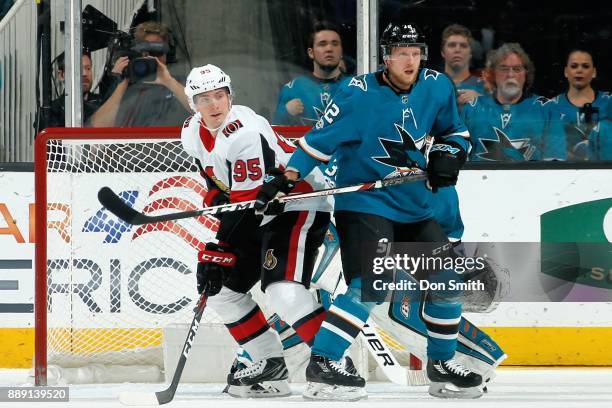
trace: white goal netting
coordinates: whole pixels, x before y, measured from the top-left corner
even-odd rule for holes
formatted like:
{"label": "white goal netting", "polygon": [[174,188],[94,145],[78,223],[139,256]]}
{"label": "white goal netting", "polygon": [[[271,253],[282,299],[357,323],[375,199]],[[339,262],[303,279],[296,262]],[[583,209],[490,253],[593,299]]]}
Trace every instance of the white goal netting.
{"label": "white goal netting", "polygon": [[[41,332],[38,327],[36,336],[46,338],[48,374],[64,382],[164,381],[163,373],[174,368],[163,366],[168,357],[164,352],[164,329],[178,325],[190,325],[197,296],[195,272],[197,251],[214,238],[218,225],[217,218],[207,216],[171,222],[134,226],[119,220],[104,208],[97,199],[99,189],[107,185],[132,207],[149,215],[199,209],[207,188],[191,158],[183,150],[179,140],[170,136],[165,139],[68,139],[48,142],[45,189],[46,193],[47,223],[46,234],[38,244],[47,246],[46,268],[41,274],[46,277],[47,293],[40,301],[46,301],[47,331]],[[403,364],[409,365],[410,355],[401,344],[383,332],[383,337]],[[205,325],[220,325],[220,318],[208,307],[201,322]],[[254,296],[266,312],[260,293],[256,288]],[[184,336],[180,331],[175,337],[181,348]],[[226,367],[214,367],[216,371],[224,375]],[[236,347],[230,337],[228,347]],[[335,268],[339,268],[339,259],[335,259]],[[216,355],[213,349],[207,356]]]}
{"label": "white goal netting", "polygon": [[[201,208],[206,186],[193,162],[184,152],[178,140],[65,140],[60,143],[51,140],[49,147],[46,190],[47,194],[47,330],[48,364],[66,367],[77,367],[89,364],[118,365],[149,365],[163,366],[162,345],[162,329],[165,325],[192,321],[196,293],[195,270],[198,249],[213,238],[219,222],[214,218],[205,216],[174,222],[133,226],[119,220],[102,207],[97,198],[97,191],[104,186],[109,186],[133,207],[148,214],[190,210]],[[203,322],[219,322],[213,310],[206,310]]]}

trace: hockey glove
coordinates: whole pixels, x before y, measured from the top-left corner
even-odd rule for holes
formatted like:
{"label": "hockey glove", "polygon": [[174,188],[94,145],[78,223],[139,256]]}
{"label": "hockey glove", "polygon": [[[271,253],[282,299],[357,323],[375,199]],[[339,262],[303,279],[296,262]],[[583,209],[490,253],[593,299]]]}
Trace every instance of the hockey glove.
{"label": "hockey glove", "polygon": [[217,188],[213,188],[208,191],[204,198],[203,203],[205,207],[209,207],[227,204],[230,202],[229,195],[223,191]]}
{"label": "hockey glove", "polygon": [[207,242],[204,250],[198,252],[197,283],[198,293],[206,292],[207,296],[213,296],[219,293],[222,287],[223,283],[227,278],[236,262],[236,256],[230,251],[228,247],[214,243]]}
{"label": "hockey glove", "polygon": [[467,158],[466,151],[458,143],[451,141],[447,141],[444,143],[434,143],[429,153],[429,159],[427,167],[428,177],[428,183],[433,192],[436,193],[438,188],[456,185],[460,169],[461,169]]}
{"label": "hockey glove", "polygon": [[270,203],[280,195],[288,194],[295,186],[296,182],[288,179],[282,170],[277,168],[268,169],[268,173],[264,182],[256,197],[255,209],[256,213],[261,214],[273,215],[268,211],[268,206],[275,207],[269,209],[278,213],[282,212],[282,205],[280,208],[278,203]]}

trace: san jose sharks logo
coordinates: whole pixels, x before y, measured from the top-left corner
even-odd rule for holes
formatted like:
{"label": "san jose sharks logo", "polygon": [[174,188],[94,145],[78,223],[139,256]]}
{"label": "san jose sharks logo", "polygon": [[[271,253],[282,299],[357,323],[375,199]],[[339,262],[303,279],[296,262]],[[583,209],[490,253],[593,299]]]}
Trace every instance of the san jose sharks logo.
{"label": "san jose sharks logo", "polygon": [[359,88],[366,93],[367,89],[367,83],[363,75],[355,77],[353,77],[350,81],[348,85],[349,86],[355,86]]}
{"label": "san jose sharks logo", "polygon": [[517,139],[511,140],[508,135],[501,130],[495,127],[493,127],[497,139],[478,139],[485,152],[478,153],[477,156],[484,160],[495,161],[521,161],[530,160],[535,150],[535,146],[531,146],[529,138]]}
{"label": "san jose sharks logo", "polygon": [[392,140],[381,137],[378,138],[386,154],[385,156],[372,157],[372,159],[384,165],[394,168],[395,169],[384,178],[390,178],[417,172],[420,166],[411,156],[409,152],[416,154],[424,142],[424,136],[415,141],[411,134],[398,124],[394,124],[401,140]]}

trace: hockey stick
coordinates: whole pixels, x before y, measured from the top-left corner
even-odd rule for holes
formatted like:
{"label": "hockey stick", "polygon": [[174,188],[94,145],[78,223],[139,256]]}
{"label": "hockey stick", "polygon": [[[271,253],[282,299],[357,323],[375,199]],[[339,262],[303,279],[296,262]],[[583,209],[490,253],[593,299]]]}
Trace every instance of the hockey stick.
{"label": "hockey stick", "polygon": [[378,327],[371,316],[361,331],[371,355],[374,359],[386,377],[392,382],[399,385],[410,386],[428,385],[429,381],[425,372],[421,370],[413,370],[408,367],[401,366],[399,362],[380,335]]}
{"label": "hockey stick", "polygon": [[156,392],[124,392],[120,393],[119,398],[120,402],[125,405],[136,406],[149,405],[147,406],[163,405],[173,400],[176,391],[191,348],[199,327],[202,316],[206,306],[207,297],[204,291],[200,297],[196,308],[194,317],[186,338],[182,353],[179,359],[170,385],[164,390]]}
{"label": "hockey stick", "polygon": [[[195,217],[206,215],[212,215],[240,210],[245,210],[254,208],[256,200],[253,200],[210,207],[199,210],[194,210],[154,216],[146,215],[132,208],[111,189],[108,187],[102,187],[98,193],[98,199],[103,206],[120,219],[132,225],[138,225],[169,221]],[[426,173],[420,172],[403,176],[380,180],[373,182],[356,184],[351,186],[324,189],[311,192],[291,194],[280,197],[277,201],[284,203],[305,199],[359,191],[364,191],[423,180],[427,178]]]}

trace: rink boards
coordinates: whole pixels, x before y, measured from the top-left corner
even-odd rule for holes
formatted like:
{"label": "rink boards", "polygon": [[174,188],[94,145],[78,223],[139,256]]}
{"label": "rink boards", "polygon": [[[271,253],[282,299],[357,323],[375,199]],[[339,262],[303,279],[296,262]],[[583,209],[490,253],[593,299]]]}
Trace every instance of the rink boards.
{"label": "rink boards", "polygon": [[[558,211],[578,206],[593,205],[605,211],[593,211],[591,219],[575,218],[569,210],[563,228],[570,230],[573,224],[592,225],[593,235],[607,242],[612,241],[612,184],[612,170],[591,170],[478,170],[462,172],[459,188],[462,215],[466,227],[464,241],[521,242],[539,242],[543,232],[542,214]],[[605,342],[612,334],[611,322],[612,308],[609,288],[592,288],[596,302],[564,303],[523,303],[501,304],[497,310],[487,315],[471,315],[471,319],[490,333],[504,348],[510,357],[505,364],[525,365],[612,365],[612,353]],[[33,173],[23,172],[0,172],[4,189],[0,196],[0,285],[2,296],[0,310],[0,367],[30,367],[33,353],[33,323],[34,275],[32,264],[34,246],[33,219]],[[91,255],[102,267],[103,274],[112,274],[107,260],[122,253],[122,239],[113,244],[100,242],[100,252]],[[149,313],[138,309],[131,295],[122,296],[121,310],[114,309],[113,313]],[[95,211],[101,208],[93,192],[82,191],[79,195],[80,204]],[[96,335],[96,313],[92,313],[84,326],[84,335]],[[147,337],[153,342],[160,342],[161,334],[159,327],[150,327],[151,332],[160,334]],[[103,292],[110,289],[102,285],[94,296],[107,297]],[[193,279],[193,275],[185,271],[180,279]],[[192,258],[177,260],[192,267]],[[130,326],[116,329],[129,333]],[[173,299],[165,299],[158,304],[170,303]],[[107,179],[121,175],[106,175]]]}

